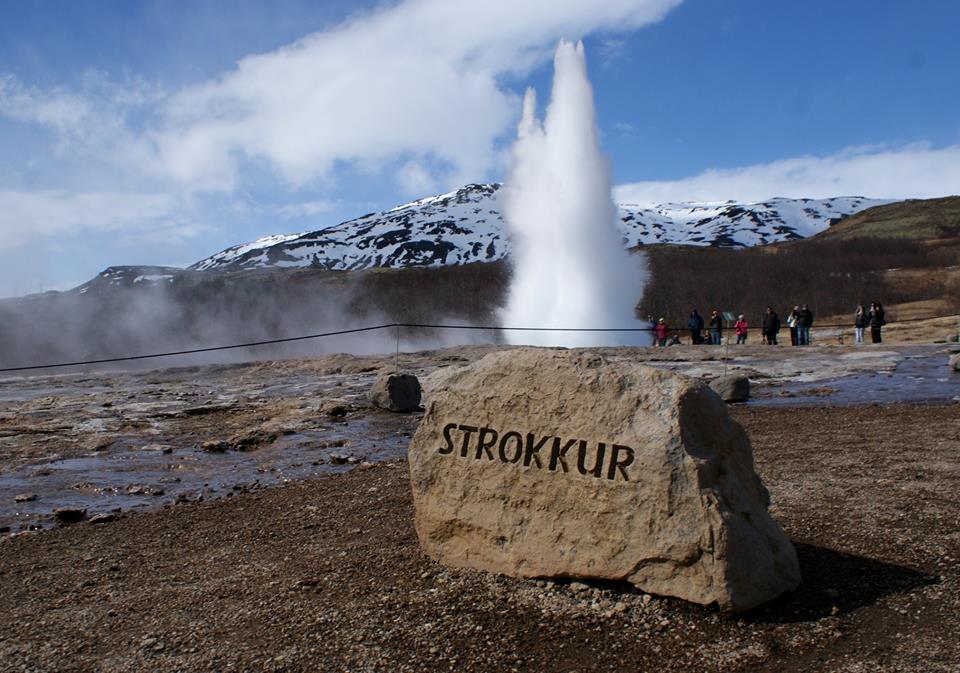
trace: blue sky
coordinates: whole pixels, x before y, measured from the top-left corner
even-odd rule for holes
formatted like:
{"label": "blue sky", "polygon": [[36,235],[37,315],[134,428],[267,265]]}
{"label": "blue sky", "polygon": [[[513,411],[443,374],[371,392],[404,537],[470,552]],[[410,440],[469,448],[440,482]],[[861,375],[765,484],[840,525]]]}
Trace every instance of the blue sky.
{"label": "blue sky", "polygon": [[284,0],[225,3],[215,0],[126,0],[17,2],[2,0],[0,12],[0,297],[80,284],[110,264],[189,264],[232,244],[269,234],[310,230],[471,182],[502,179],[524,88],[533,86],[548,100],[551,49],[561,37],[585,39],[605,150],[611,159],[618,201],[768,199],[774,196],[926,197],[960,193],[960,87],[956,86],[960,49],[953,33],[960,22],[960,4],[940,1],[636,0],[530,0],[365,2]]}

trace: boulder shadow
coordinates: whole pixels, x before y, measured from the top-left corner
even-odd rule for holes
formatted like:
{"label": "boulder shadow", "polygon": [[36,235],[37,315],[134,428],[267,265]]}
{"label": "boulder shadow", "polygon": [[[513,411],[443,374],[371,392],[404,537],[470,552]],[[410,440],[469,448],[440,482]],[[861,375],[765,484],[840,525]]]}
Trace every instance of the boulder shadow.
{"label": "boulder shadow", "polygon": [[759,623],[788,623],[814,621],[831,616],[844,614],[859,608],[868,606],[889,595],[903,593],[940,582],[937,576],[894,564],[809,544],[794,542],[802,575],[802,583],[796,590],[738,616],[742,620]]}

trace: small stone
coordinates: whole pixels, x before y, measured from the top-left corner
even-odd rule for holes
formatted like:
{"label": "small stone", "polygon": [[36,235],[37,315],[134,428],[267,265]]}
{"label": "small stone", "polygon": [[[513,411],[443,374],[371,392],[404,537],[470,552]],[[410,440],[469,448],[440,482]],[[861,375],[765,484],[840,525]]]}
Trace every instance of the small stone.
{"label": "small stone", "polygon": [[949,365],[952,370],[956,372],[960,372],[960,353],[955,353],[950,357],[949,361]]}
{"label": "small stone", "polygon": [[750,396],[750,385],[749,378],[740,374],[732,374],[712,380],[709,385],[725,402],[731,403],[744,402],[748,400]]}
{"label": "small stone", "polygon": [[206,441],[201,444],[201,450],[213,453],[221,453],[227,451],[228,447],[228,443],[221,441]]}
{"label": "small stone", "polygon": [[117,520],[117,515],[113,513],[102,513],[92,516],[89,520],[89,524],[100,524],[112,522]]}
{"label": "small stone", "polygon": [[352,411],[352,408],[350,404],[342,400],[335,399],[325,401],[320,405],[319,410],[320,413],[329,417],[336,418],[342,418]]}
{"label": "small stone", "polygon": [[53,514],[54,518],[60,525],[66,525],[79,522],[86,518],[87,513],[87,509],[68,507],[54,509]]}
{"label": "small stone", "polygon": [[14,501],[17,503],[21,503],[34,501],[38,499],[38,496],[34,493],[22,493],[14,496]]}
{"label": "small stone", "polygon": [[370,393],[370,399],[373,405],[379,408],[394,412],[405,413],[417,410],[420,406],[422,391],[420,383],[416,376],[408,374],[392,374],[379,377],[375,382]]}

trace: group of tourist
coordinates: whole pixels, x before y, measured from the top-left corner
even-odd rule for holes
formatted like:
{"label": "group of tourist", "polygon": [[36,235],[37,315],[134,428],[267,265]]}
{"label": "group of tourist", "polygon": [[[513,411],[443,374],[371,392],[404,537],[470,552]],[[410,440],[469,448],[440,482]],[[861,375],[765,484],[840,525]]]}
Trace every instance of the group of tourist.
{"label": "group of tourist", "polygon": [[855,334],[855,344],[862,344],[866,327],[870,327],[872,343],[882,343],[881,329],[886,323],[884,310],[879,302],[872,302],[869,312],[865,311],[863,305],[858,305],[854,316]]}
{"label": "group of tourist", "polygon": [[[717,309],[713,309],[707,322],[697,309],[693,309],[686,322],[691,344],[719,345],[723,343],[724,317]],[[866,328],[870,327],[872,343],[882,343],[881,329],[886,324],[884,310],[879,302],[873,302],[868,312],[861,304],[857,308],[854,316],[855,344],[863,344]],[[811,345],[811,329],[814,323],[814,315],[807,304],[794,306],[786,320],[792,346]],[[772,307],[766,307],[761,326],[762,344],[777,345],[782,325],[780,317]],[[681,344],[679,333],[670,334],[670,327],[664,318],[655,319],[648,315],[648,320],[657,345],[661,347]],[[746,344],[750,325],[741,313],[733,325],[737,344]]]}

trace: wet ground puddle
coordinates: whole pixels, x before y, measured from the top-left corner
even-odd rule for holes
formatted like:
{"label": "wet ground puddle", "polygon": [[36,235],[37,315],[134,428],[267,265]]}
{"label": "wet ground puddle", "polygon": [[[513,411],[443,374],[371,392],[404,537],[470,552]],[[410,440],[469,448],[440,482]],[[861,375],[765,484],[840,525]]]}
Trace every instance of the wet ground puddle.
{"label": "wet ground puddle", "polygon": [[948,356],[939,348],[934,354],[927,350],[907,351],[892,372],[865,372],[814,381],[780,381],[769,384],[761,382],[753,388],[749,404],[767,406],[794,406],[887,404],[896,403],[942,403],[960,400],[960,373],[952,372],[948,366]]}
{"label": "wet ground puddle", "polygon": [[205,500],[289,482],[325,476],[349,470],[361,463],[397,459],[406,455],[410,434],[418,419],[411,415],[398,423],[400,427],[386,428],[361,419],[335,424],[325,429],[281,436],[270,444],[251,451],[208,452],[197,448],[174,449],[166,448],[111,451],[27,466],[0,475],[0,531],[11,533],[54,526],[53,510],[60,508],[85,508],[88,518],[143,508],[156,508],[176,502]]}

